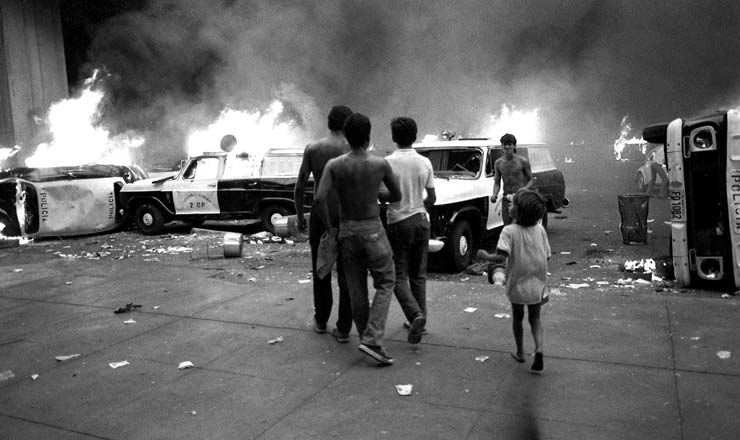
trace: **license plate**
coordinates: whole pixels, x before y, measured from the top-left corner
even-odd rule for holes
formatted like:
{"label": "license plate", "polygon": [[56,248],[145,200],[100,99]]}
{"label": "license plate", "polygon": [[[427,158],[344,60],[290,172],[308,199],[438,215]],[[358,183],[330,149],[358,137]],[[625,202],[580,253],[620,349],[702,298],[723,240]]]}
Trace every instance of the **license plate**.
{"label": "license plate", "polygon": [[740,234],[740,170],[729,170],[730,186],[729,190],[730,194],[732,216],[734,220],[733,225],[733,229],[736,234]]}
{"label": "license plate", "polygon": [[683,190],[671,190],[670,193],[671,220],[673,222],[685,222],[685,199]]}

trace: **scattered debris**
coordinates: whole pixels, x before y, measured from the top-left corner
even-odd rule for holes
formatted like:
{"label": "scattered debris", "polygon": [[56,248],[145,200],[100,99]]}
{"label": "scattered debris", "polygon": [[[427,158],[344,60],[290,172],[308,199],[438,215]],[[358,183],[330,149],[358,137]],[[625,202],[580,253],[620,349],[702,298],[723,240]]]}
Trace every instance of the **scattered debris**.
{"label": "scattered debris", "polygon": [[464,282],[469,280],[469,277],[465,277],[463,278],[459,281]]}
{"label": "scattered debris", "polygon": [[308,279],[302,279],[297,282],[300,284],[304,284],[309,283],[312,281]]}
{"label": "scattered debris", "polygon": [[56,360],[59,361],[65,361],[78,358],[82,355],[80,354],[73,354],[71,355],[60,355],[55,357]]}
{"label": "scattered debris", "polygon": [[564,296],[567,294],[560,292],[562,291],[558,288],[550,288],[550,293],[551,295],[560,296]]}
{"label": "scattered debris", "polygon": [[563,255],[569,255],[572,253],[568,251],[561,251],[560,254]]}
{"label": "scattered debris", "polygon": [[130,364],[128,361],[124,360],[124,361],[109,363],[109,365],[112,369],[116,369]]}
{"label": "scattered debris", "polygon": [[133,319],[130,319],[123,322],[125,324],[133,324],[137,322]]}
{"label": "scattered debris", "polygon": [[483,362],[487,361],[489,358],[490,357],[486,355],[482,355],[480,356],[476,356],[475,359],[476,361]]}
{"label": "scattered debris", "polygon": [[604,233],[605,235],[609,235],[611,232],[610,230],[605,230]]}
{"label": "scattered debris", "polygon": [[592,247],[596,247],[599,245],[596,243],[590,243],[590,246]]}
{"label": "scattered debris", "polygon": [[412,384],[402,384],[400,385],[395,385],[396,390],[399,395],[403,396],[407,396],[411,395],[413,386]]}
{"label": "scattered debris", "polygon": [[724,351],[719,351],[716,353],[719,358],[722,359],[728,359],[731,357],[731,353],[730,351],[726,351],[722,350]]}
{"label": "scattered debris", "polygon": [[573,265],[577,264],[577,261],[570,261],[565,263],[567,265]]}
{"label": "scattered debris", "polygon": [[695,337],[691,337],[690,339],[696,341],[694,340],[699,340],[702,338],[698,336],[693,336]]}
{"label": "scattered debris", "polygon": [[12,378],[16,376],[15,375],[11,370],[6,370],[8,371],[0,372],[0,381],[4,381]]}
{"label": "scattered debris", "polygon": [[611,283],[607,281],[606,281],[597,281],[596,284],[599,285],[607,285]]}
{"label": "scattered debris", "polygon": [[31,379],[35,381],[39,376],[38,374],[32,374],[30,377]]}
{"label": "scattered debris", "polygon": [[511,317],[510,314],[506,313],[498,313],[494,315],[494,317],[499,318],[506,319]]}
{"label": "scattered debris", "polygon": [[478,309],[473,307],[469,307],[465,309],[464,308],[464,312],[471,313],[475,312]]}
{"label": "scattered debris", "polygon": [[160,308],[160,306],[158,305],[151,307],[156,310]]}
{"label": "scattered debris", "polygon": [[590,285],[586,283],[572,283],[565,286],[572,289],[577,289],[581,288],[590,287]]}
{"label": "scattered debris", "polygon": [[192,368],[194,368],[194,364],[190,361],[182,361],[184,362],[180,362],[178,366],[178,370],[182,370]]}
{"label": "scattered debris", "polygon": [[18,273],[23,271],[25,269],[21,268],[17,268],[19,269],[14,269],[13,272]]}
{"label": "scattered debris", "polygon": [[143,307],[139,304],[129,303],[124,306],[126,307],[121,307],[115,310],[114,311],[115,314],[126,313],[130,312],[136,309],[136,308],[140,308]]}
{"label": "scattered debris", "polygon": [[727,299],[732,298],[733,295],[731,295],[726,293],[721,295],[722,298]]}
{"label": "scattered debris", "polygon": [[642,259],[640,260],[631,260],[625,261],[624,266],[624,270],[627,272],[636,272],[651,273],[655,271],[656,265],[654,259]]}
{"label": "scattered debris", "polygon": [[284,338],[281,336],[280,336],[276,338],[268,341],[268,344],[271,345],[278,343],[280,343],[284,341]]}
{"label": "scattered debris", "polygon": [[592,264],[594,265],[590,265],[589,268],[601,268],[601,266],[596,264]]}

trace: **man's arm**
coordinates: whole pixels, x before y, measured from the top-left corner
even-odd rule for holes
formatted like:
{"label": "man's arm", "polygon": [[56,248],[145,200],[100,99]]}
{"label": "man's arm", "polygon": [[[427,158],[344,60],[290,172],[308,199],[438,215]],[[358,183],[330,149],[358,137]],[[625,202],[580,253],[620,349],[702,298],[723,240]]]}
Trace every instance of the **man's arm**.
{"label": "man's arm", "polygon": [[497,201],[497,197],[500,191],[501,185],[501,175],[499,165],[500,163],[498,159],[494,164],[494,182],[493,193],[490,199],[491,203],[495,203]]}
{"label": "man's arm", "polygon": [[309,147],[308,145],[304,151],[303,157],[298,176],[294,191],[294,202],[297,219],[297,224],[300,231],[304,231],[306,229],[306,225],[304,215],[304,204],[305,188],[308,182],[308,179],[311,172],[310,167],[310,162]]}
{"label": "man's arm", "polygon": [[331,159],[326,165],[316,193],[314,196],[315,205],[318,211],[315,213],[320,221],[322,222],[326,230],[331,230],[331,220],[327,201],[330,191],[332,190],[334,177],[333,174],[333,169],[334,159]]}
{"label": "man's arm", "polygon": [[531,166],[528,160],[523,158],[522,169],[523,174],[525,179],[525,185],[520,189],[530,189],[533,184],[534,184],[536,179],[533,179],[531,171]]}
{"label": "man's arm", "polygon": [[400,187],[389,163],[383,158],[383,166],[384,174],[383,181],[388,191],[383,191],[378,194],[378,200],[383,203],[389,202],[387,203],[397,202],[402,199],[402,195]]}
{"label": "man's arm", "polygon": [[425,207],[429,207],[433,206],[436,201],[436,193],[435,188],[426,188],[427,197],[424,199],[423,203]]}

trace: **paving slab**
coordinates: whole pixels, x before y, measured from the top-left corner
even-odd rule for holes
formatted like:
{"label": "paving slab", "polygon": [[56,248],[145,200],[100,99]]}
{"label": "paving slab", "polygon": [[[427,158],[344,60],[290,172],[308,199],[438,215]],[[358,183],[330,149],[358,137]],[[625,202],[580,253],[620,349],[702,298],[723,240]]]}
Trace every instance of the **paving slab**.
{"label": "paving slab", "polygon": [[740,419],[737,414],[738,404],[740,400],[740,376],[736,375],[732,376],[687,372],[679,372],[676,376],[679,399],[681,403],[682,425],[684,438],[693,439],[736,439],[740,433]]}

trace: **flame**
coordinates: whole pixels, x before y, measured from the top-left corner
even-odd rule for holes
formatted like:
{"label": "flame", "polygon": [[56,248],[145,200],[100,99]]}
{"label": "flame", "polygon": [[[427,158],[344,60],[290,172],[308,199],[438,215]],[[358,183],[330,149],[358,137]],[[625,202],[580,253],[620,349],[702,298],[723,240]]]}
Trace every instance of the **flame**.
{"label": "flame", "polygon": [[186,142],[186,150],[189,156],[193,156],[207,152],[220,151],[220,141],[224,135],[230,134],[236,137],[237,143],[230,155],[247,154],[255,167],[259,164],[267,150],[271,148],[289,148],[301,145],[308,136],[294,121],[281,120],[284,108],[283,102],[276,99],[263,111],[258,110],[252,111],[239,110],[228,108],[224,109],[216,120],[205,128],[196,130],[189,134]]}
{"label": "flame", "polygon": [[539,109],[527,110],[519,110],[504,104],[503,104],[499,113],[490,115],[489,120],[482,132],[485,136],[495,139],[499,138],[506,133],[510,133],[515,135],[518,143],[522,144],[527,143],[538,143],[542,142],[540,131]]}
{"label": "flame", "polygon": [[139,147],[146,141],[143,137],[133,134],[123,134],[112,136],[107,128],[98,122],[100,107],[104,94],[102,90],[92,88],[100,72],[96,71],[86,80],[79,96],[59,101],[51,105],[45,122],[51,134],[51,142],[38,144],[34,154],[25,160],[25,164],[30,167],[40,167],[87,164],[91,163],[132,164],[131,150]]}
{"label": "flame", "polygon": [[640,139],[634,136],[630,138],[632,127],[629,121],[629,116],[625,115],[622,119],[621,123],[620,136],[614,142],[614,155],[616,160],[622,160],[622,154],[626,146],[632,144],[637,144],[644,155],[646,148],[647,142],[640,137]]}

